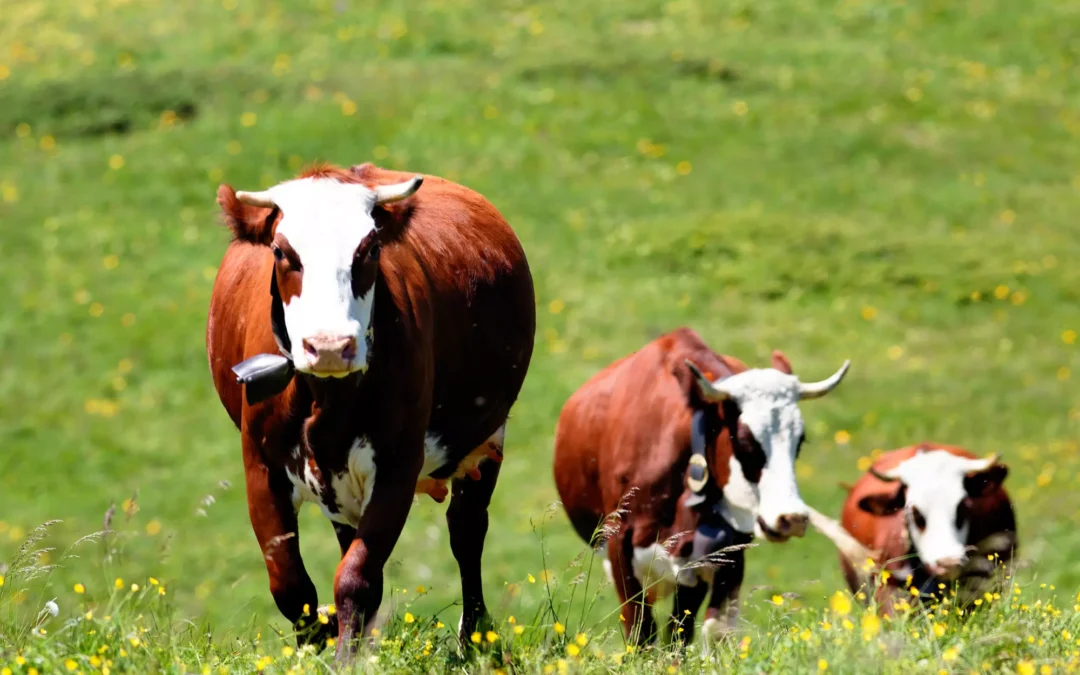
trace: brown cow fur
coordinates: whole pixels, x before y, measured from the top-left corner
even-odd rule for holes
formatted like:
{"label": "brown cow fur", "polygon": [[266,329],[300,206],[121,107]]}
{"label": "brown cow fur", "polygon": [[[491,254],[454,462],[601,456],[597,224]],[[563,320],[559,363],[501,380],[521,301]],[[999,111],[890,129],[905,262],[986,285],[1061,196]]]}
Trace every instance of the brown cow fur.
{"label": "brown cow fur", "polygon": [[[602,521],[608,557],[620,602],[622,622],[627,638],[648,641],[656,636],[651,594],[644,591],[631,566],[633,549],[667,541],[669,552],[685,556],[690,550],[693,532],[699,522],[699,513],[684,506],[688,493],[685,482],[691,451],[691,418],[696,409],[705,410],[716,435],[707,451],[712,495],[717,499],[730,475],[729,461],[733,452],[745,467],[764,461],[753,456],[761,450],[739,440],[739,410],[731,400],[718,405],[703,402],[685,360],[692,360],[712,381],[747,370],[747,366],[734,357],[714,353],[693,329],[681,328],[654,340],[638,351],[607,366],[578,389],[564,405],[557,426],[554,457],[554,478],[564,507],[575,530],[587,543],[599,544],[594,535]],[[725,553],[727,564],[716,567],[706,617],[727,624],[735,609],[744,571],[744,550]],[[710,590],[707,583],[677,588],[669,627],[688,643],[693,637],[694,617]],[[790,374],[790,365],[781,352],[774,352],[772,367]],[[610,521],[609,516],[619,510],[622,515]]]}
{"label": "brown cow fur", "polygon": [[[395,545],[418,489],[442,501],[452,480],[447,520],[451,549],[459,565],[464,605],[462,630],[466,636],[485,615],[480,562],[488,521],[488,506],[499,471],[502,456],[501,439],[493,436],[505,423],[525,377],[534,345],[535,307],[531,275],[522,247],[508,224],[485,198],[461,185],[427,175],[420,190],[405,200],[374,208],[380,242],[373,317],[373,344],[367,373],[327,380],[297,374],[284,392],[260,404],[248,405],[231,367],[257,354],[279,352],[270,328],[270,279],[280,272],[268,245],[278,218],[275,210],[241,204],[229,186],[222,186],[217,197],[235,238],[227,249],[215,281],[207,325],[207,352],[215,386],[226,410],[240,431],[251,523],[264,554],[272,594],[281,612],[299,628],[320,628],[323,633],[305,633],[304,640],[320,640],[337,630],[339,656],[352,654],[353,641],[374,618],[381,601],[384,566]],[[356,528],[334,522],[342,556],[333,584],[337,615],[324,628],[303,612],[317,607],[316,590],[301,560],[292,490],[286,471],[302,472],[305,464],[330,491],[325,477],[344,471],[352,442],[360,436],[371,442],[376,470],[371,499]],[[308,173],[371,186],[404,182],[414,175],[364,164],[345,170],[326,166]],[[428,476],[420,476],[426,432],[438,434],[449,460]],[[281,285],[284,300],[300,290]]]}
{"label": "brown cow fur", "polygon": [[[914,585],[936,591],[938,582],[921,567],[919,559],[910,546],[905,517],[902,510],[886,515],[874,515],[860,508],[859,504],[864,498],[881,495],[896,495],[901,487],[896,483],[884,482],[868,471],[852,486],[843,506],[841,521],[843,528],[865,547],[877,554],[869,575],[860,573],[855,566],[864,564],[840,555],[841,566],[848,585],[854,593],[866,585],[875,590],[877,603],[882,614],[891,614],[898,598],[907,594],[908,572]],[[991,493],[971,499],[970,526],[967,545],[996,544],[994,535],[1002,535],[1011,545],[993,545],[990,551],[998,555],[994,563],[1008,564],[1014,552],[1016,523],[1011,502],[1005,489],[1000,485]],[[887,472],[915,455],[920,448],[946,451],[958,456],[974,459],[978,456],[962,447],[935,443],[924,443],[904,447],[884,453],[873,464],[877,472]],[[975,585],[991,566],[986,559],[987,551],[980,551],[979,557],[973,557],[970,562],[979,573],[965,578],[965,582]],[[881,584],[879,572],[882,568],[889,571],[888,579]]]}

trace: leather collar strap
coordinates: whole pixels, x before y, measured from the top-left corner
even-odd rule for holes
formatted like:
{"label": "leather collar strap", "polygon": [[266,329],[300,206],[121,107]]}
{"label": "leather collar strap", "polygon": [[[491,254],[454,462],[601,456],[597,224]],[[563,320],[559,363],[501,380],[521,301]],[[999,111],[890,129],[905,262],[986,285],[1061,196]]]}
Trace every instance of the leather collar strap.
{"label": "leather collar strap", "polygon": [[697,506],[705,502],[709,484],[709,468],[706,450],[707,446],[708,422],[704,411],[698,410],[693,413],[691,424],[691,454],[687,476],[687,485],[691,492],[691,496],[687,500],[686,505],[692,507]]}
{"label": "leather collar strap", "polygon": [[283,304],[276,281],[276,276],[272,275],[270,289],[272,299],[271,314],[271,325],[273,336],[281,354],[258,354],[232,367],[237,383],[245,386],[246,399],[249,405],[257,404],[283,392],[292,380],[295,372],[291,356],[291,345],[285,325]]}
{"label": "leather collar strap", "polygon": [[271,325],[274,338],[282,354],[291,360],[291,342],[286,329],[283,302],[281,298],[276,279],[276,274],[272,273],[271,276],[270,293],[272,298],[271,315]]}

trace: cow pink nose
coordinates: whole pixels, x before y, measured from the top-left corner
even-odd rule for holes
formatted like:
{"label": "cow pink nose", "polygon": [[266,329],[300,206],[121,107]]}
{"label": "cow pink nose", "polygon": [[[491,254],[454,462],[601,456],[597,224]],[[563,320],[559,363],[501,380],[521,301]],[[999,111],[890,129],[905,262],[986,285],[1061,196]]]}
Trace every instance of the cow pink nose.
{"label": "cow pink nose", "polygon": [[926,566],[931,573],[936,576],[949,576],[954,574],[959,571],[964,562],[963,558],[952,557],[939,559],[934,563]]}
{"label": "cow pink nose", "polygon": [[786,514],[780,516],[777,520],[777,531],[786,536],[790,536],[801,537],[805,535],[808,523],[808,516],[804,514]]}
{"label": "cow pink nose", "polygon": [[357,338],[326,335],[316,335],[302,340],[302,344],[306,353],[311,357],[310,367],[313,372],[340,372],[350,370],[352,361],[356,354]]}

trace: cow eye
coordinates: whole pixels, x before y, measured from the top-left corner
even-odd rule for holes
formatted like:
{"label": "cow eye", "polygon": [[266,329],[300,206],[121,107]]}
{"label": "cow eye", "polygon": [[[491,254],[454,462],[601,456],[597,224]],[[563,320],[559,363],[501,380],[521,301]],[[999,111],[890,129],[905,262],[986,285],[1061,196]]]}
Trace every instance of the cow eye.
{"label": "cow eye", "polygon": [[284,259],[284,254],[281,248],[275,246],[272,250],[274,257],[278,262]]}
{"label": "cow eye", "polygon": [[920,530],[924,530],[926,526],[926,522],[925,518],[921,512],[917,507],[912,507],[912,515],[915,526]]}
{"label": "cow eye", "polygon": [[371,260],[378,260],[380,255],[381,248],[378,244],[374,244],[371,249],[369,256]]}

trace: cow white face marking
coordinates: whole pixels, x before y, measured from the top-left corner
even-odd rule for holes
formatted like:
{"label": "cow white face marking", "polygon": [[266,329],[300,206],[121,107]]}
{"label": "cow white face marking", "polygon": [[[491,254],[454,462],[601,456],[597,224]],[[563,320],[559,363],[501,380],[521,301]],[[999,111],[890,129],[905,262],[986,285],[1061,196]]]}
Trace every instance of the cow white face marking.
{"label": "cow white face marking", "polygon": [[798,404],[800,393],[798,378],[771,368],[748,370],[724,379],[722,383],[723,388],[737,404],[741,412],[739,422],[748,428],[765,459],[757,483],[748,480],[737,450],[730,460],[730,477],[724,489],[724,502],[720,508],[733,527],[744,533],[752,532],[770,539],[784,539],[791,535],[802,536],[810,513],[799,492],[795,474],[795,461],[804,433],[804,424]]}
{"label": "cow white face marking", "polygon": [[707,402],[719,404],[727,400],[735,402],[740,412],[728,483],[724,487],[724,499],[720,506],[722,513],[734,527],[744,533],[753,532],[772,541],[783,541],[792,536],[804,536],[811,513],[799,494],[794,465],[804,437],[804,424],[798,404],[801,400],[819,398],[828,394],[842,381],[850,365],[848,360],[830,377],[819,382],[803,383],[793,374],[787,358],[780,351],[773,351],[773,368],[747,370],[715,382],[708,379],[691,360],[684,361],[695,381],[698,394]]}
{"label": "cow white face marking", "polygon": [[[284,182],[266,191],[282,213],[275,233],[286,241],[302,269],[300,294],[284,299],[284,319],[291,345],[291,356],[297,370],[320,376],[341,376],[366,369],[368,364],[367,332],[370,328],[373,308],[374,284],[358,296],[354,293],[353,277],[355,257],[362,241],[374,232],[375,223],[371,213],[376,201],[376,193],[363,185],[339,182],[328,178],[304,178]],[[333,360],[330,372],[321,367],[317,348],[310,346],[318,341],[352,341],[342,358]]]}
{"label": "cow white face marking", "polygon": [[965,479],[970,473],[987,470],[994,461],[968,458],[956,455],[945,450],[923,450],[886,473],[887,477],[900,480],[902,492],[893,498],[897,503],[897,509],[902,503],[908,532],[915,551],[925,566],[936,575],[948,575],[956,571],[967,558],[967,542],[970,529],[970,519],[967,514],[969,494],[965,485]]}

